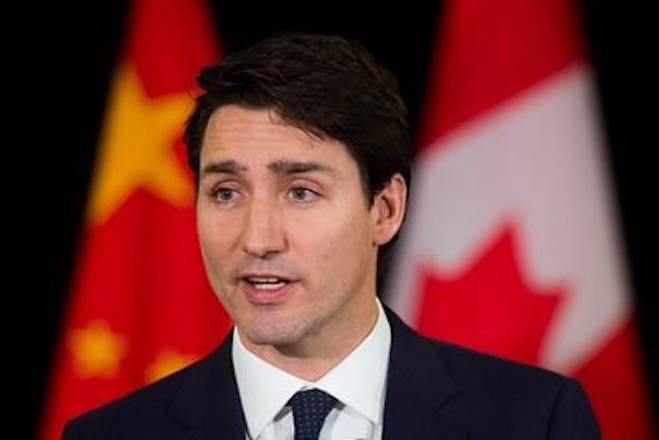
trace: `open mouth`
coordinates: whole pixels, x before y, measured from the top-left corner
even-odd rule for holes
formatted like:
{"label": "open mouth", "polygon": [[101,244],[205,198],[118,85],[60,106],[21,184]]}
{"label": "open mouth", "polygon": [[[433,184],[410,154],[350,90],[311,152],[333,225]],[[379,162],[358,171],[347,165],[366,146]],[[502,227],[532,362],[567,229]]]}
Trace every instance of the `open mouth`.
{"label": "open mouth", "polygon": [[276,290],[285,287],[290,281],[286,279],[275,277],[248,277],[244,279],[248,283],[253,287],[260,290]]}

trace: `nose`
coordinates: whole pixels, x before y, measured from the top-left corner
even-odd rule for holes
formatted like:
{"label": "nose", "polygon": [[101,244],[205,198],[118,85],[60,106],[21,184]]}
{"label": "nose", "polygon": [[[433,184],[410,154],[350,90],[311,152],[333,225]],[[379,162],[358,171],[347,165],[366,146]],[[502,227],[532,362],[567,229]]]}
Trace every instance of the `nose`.
{"label": "nose", "polygon": [[276,203],[266,200],[259,200],[254,197],[249,204],[243,226],[241,245],[244,252],[258,258],[269,258],[285,250],[287,243],[283,224],[280,212]]}

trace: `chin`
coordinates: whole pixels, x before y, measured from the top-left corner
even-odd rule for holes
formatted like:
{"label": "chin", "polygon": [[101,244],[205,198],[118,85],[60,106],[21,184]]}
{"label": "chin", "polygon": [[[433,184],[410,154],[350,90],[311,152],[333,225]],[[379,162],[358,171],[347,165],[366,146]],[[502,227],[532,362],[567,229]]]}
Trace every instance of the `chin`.
{"label": "chin", "polygon": [[261,319],[259,322],[246,325],[239,326],[239,330],[243,339],[247,338],[252,344],[261,345],[282,346],[294,344],[301,339],[302,330],[298,328],[290,321],[282,322],[267,322]]}

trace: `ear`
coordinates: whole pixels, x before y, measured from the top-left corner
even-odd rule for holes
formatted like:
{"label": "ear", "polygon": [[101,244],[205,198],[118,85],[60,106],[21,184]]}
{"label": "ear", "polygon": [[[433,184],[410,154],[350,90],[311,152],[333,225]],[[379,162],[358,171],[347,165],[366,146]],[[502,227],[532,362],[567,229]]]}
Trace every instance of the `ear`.
{"label": "ear", "polygon": [[391,240],[400,228],[406,211],[407,186],[404,179],[401,174],[395,173],[390,179],[386,186],[375,195],[371,211],[374,228],[373,237],[375,245],[382,246]]}

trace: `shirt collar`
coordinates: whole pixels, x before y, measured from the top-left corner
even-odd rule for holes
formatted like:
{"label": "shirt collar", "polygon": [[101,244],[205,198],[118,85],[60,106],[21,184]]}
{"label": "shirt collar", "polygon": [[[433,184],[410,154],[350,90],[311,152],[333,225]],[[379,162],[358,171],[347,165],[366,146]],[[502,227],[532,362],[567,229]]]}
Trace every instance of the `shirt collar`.
{"label": "shirt collar", "polygon": [[369,334],[350,354],[318,381],[314,383],[306,381],[290,374],[266,362],[246,349],[242,343],[236,327],[233,332],[232,357],[239,392],[250,437],[256,438],[296,392],[304,388],[319,388],[336,397],[339,401],[368,419],[375,424],[381,424],[384,405],[384,397],[391,339],[390,327],[380,301],[376,298],[378,315],[375,326]]}

